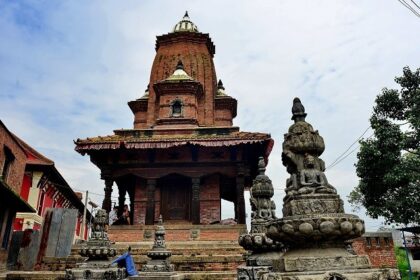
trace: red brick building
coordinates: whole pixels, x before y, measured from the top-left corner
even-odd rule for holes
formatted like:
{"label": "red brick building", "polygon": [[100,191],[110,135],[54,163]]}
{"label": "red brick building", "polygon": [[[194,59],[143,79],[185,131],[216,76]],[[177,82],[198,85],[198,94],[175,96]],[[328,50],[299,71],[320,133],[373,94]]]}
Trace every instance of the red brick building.
{"label": "red brick building", "polygon": [[133,225],[153,225],[161,213],[166,223],[204,225],[217,224],[221,218],[221,199],[234,203],[236,222],[245,228],[245,211],[244,190],[250,187],[252,180],[256,176],[258,157],[263,155],[267,160],[273,144],[270,134],[243,132],[232,124],[237,112],[237,100],[226,94],[222,81],[217,82],[216,72],[213,60],[215,53],[215,46],[208,34],[199,32],[196,26],[186,14],[170,33],[158,36],[156,40],[156,55],[152,66],[148,88],[142,97],[128,103],[134,115],[134,129],[115,130],[113,135],[76,140],[76,150],[83,155],[88,154],[91,160],[101,171],[101,177],[105,182],[105,198],[103,202],[103,208],[109,211],[111,206],[111,196],[114,186],[118,193],[120,206],[124,205],[126,194],[129,198]]}
{"label": "red brick building", "polygon": [[[47,158],[38,152],[21,139],[8,130],[6,126],[0,120],[0,134],[1,140],[0,145],[0,165],[2,173],[2,182],[8,186],[18,198],[22,200],[29,208],[16,209],[10,228],[14,230],[22,230],[29,229],[40,230],[42,225],[44,214],[47,208],[73,208],[78,209],[79,213],[75,234],[77,238],[82,238],[81,227],[84,206],[80,198],[71,188],[56,168],[53,161]],[[85,227],[84,236],[87,236],[87,227]],[[88,221],[91,212],[87,211]]]}
{"label": "red brick building", "polygon": [[380,268],[384,267],[397,268],[397,262],[394,249],[394,244],[391,232],[366,232],[363,236],[354,240],[352,244],[353,249],[357,255],[367,255],[370,261],[373,268]]}
{"label": "red brick building", "polygon": [[13,134],[9,131],[2,121],[0,121],[0,204],[0,271],[6,268],[7,255],[10,242],[13,225],[16,216],[16,212],[19,211],[30,213],[36,211],[28,203],[19,196],[25,171],[26,159],[26,155],[23,148],[16,141]]}

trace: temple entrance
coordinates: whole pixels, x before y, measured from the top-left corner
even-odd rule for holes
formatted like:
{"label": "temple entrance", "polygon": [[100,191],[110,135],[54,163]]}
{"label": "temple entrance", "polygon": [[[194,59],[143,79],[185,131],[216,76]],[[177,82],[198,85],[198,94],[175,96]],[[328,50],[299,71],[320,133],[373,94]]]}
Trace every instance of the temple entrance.
{"label": "temple entrance", "polygon": [[159,184],[161,191],[161,213],[164,221],[191,221],[191,180],[190,178],[174,174],[176,175],[169,175],[159,180],[158,184]]}

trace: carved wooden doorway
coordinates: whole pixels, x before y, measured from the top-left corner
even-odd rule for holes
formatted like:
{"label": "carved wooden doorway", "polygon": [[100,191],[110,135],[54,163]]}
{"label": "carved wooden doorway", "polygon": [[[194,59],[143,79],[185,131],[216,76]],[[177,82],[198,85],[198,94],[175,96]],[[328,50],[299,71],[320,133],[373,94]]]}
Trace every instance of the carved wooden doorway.
{"label": "carved wooden doorway", "polygon": [[161,213],[164,221],[168,222],[173,221],[190,221],[191,217],[191,179],[180,175],[175,174],[173,175],[169,175],[159,180],[159,184],[161,191]]}

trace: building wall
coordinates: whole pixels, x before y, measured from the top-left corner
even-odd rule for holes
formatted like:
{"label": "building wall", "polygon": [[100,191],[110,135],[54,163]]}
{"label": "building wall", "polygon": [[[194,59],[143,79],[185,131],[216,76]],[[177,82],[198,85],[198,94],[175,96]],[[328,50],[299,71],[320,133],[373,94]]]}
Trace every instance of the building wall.
{"label": "building wall", "polygon": [[200,188],[200,223],[203,224],[211,224],[209,223],[220,221],[221,217],[221,209],[220,186],[220,175],[212,175],[203,179]]}
{"label": "building wall", "polygon": [[[161,44],[156,54],[152,67],[149,84],[152,85],[156,82],[161,81],[169,77],[174,71],[179,60],[182,60],[185,72],[203,85],[204,91],[204,107],[198,109],[205,113],[203,120],[199,119],[200,125],[214,125],[214,97],[216,90],[216,75],[212,55],[209,51],[206,38],[200,39],[199,44],[197,41],[193,42],[189,38],[184,38],[180,40],[175,40],[169,43]],[[150,87],[147,123],[148,126],[154,125],[156,120],[157,114],[155,106],[156,102],[155,100],[156,96],[153,87]],[[187,37],[191,35],[185,34]],[[157,39],[161,42],[162,40]]]}
{"label": "building wall", "polygon": [[20,194],[23,179],[25,170],[26,160],[26,155],[22,149],[15,140],[7,131],[1,124],[0,126],[0,177],[2,175],[6,155],[5,154],[5,147],[8,147],[12,153],[15,159],[11,163],[7,178],[5,181],[12,189],[14,191],[18,194]]}
{"label": "building wall", "polygon": [[394,250],[394,245],[391,232],[367,232],[361,237],[353,240],[352,246],[354,251],[359,255],[367,255],[371,263],[372,267],[376,268],[389,267],[397,268],[397,263]]}

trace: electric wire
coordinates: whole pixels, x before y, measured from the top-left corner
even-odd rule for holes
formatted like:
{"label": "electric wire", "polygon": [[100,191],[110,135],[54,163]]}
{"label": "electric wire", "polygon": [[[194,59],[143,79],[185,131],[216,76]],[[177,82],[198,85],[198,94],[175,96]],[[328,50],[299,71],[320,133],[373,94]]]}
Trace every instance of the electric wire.
{"label": "electric wire", "polygon": [[412,3],[419,9],[420,9],[420,6],[413,0],[411,0]]}
{"label": "electric wire", "polygon": [[[356,151],[359,147],[361,145],[359,145],[356,147],[350,152],[343,157],[338,161],[330,165],[326,168],[327,170],[327,168],[330,169],[337,165],[338,164],[346,158],[351,154]],[[372,134],[366,139],[370,139],[374,134]],[[359,139],[360,141],[360,138]]]}
{"label": "electric wire", "polygon": [[[418,17],[420,17],[420,14],[404,0],[398,0],[401,4],[411,11],[412,13]],[[417,6],[417,5],[415,2],[414,4]],[[413,2],[412,0],[411,2]]]}
{"label": "electric wire", "polygon": [[362,134],[362,135],[357,138],[345,151],[341,154],[328,166],[325,168],[327,169],[335,165],[335,163],[341,159],[351,148],[352,147],[360,141],[361,139],[367,132],[371,127],[370,125],[369,127],[365,129],[365,130]]}

